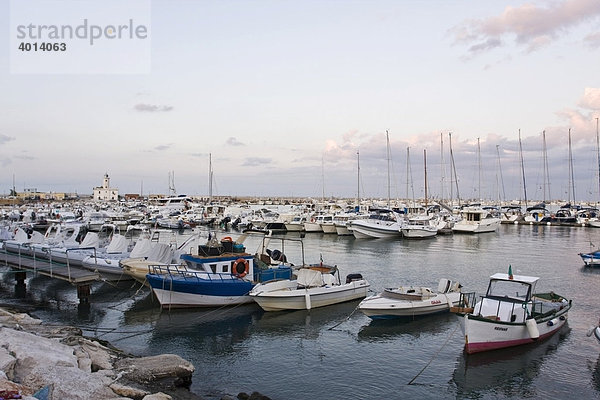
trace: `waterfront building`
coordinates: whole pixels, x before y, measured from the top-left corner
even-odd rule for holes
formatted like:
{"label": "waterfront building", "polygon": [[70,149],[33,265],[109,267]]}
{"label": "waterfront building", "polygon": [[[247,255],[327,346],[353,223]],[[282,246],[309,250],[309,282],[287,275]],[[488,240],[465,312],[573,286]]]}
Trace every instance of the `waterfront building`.
{"label": "waterfront building", "polygon": [[103,179],[103,183],[101,187],[93,187],[93,198],[95,201],[110,200],[118,200],[118,189],[110,187],[110,178],[106,172]]}

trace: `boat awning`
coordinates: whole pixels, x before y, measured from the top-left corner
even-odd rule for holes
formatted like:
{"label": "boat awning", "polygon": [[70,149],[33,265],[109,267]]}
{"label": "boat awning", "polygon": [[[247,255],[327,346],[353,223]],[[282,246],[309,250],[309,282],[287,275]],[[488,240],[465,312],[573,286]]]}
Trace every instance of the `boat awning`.
{"label": "boat awning", "polygon": [[[533,284],[539,280],[539,277],[537,277],[518,275],[514,274],[513,277],[512,281],[516,281],[526,283]],[[509,275],[505,273],[496,273],[490,277],[490,279],[503,280],[512,280],[510,279],[509,279]]]}

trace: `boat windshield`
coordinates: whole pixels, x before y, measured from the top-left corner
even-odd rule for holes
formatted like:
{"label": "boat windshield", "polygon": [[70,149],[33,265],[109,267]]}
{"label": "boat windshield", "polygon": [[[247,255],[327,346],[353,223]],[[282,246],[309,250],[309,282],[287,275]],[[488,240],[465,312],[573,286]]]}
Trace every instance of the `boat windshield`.
{"label": "boat windshield", "polygon": [[520,301],[527,301],[531,298],[530,290],[532,286],[528,283],[510,280],[491,280],[488,288],[487,295],[489,297],[505,297]]}

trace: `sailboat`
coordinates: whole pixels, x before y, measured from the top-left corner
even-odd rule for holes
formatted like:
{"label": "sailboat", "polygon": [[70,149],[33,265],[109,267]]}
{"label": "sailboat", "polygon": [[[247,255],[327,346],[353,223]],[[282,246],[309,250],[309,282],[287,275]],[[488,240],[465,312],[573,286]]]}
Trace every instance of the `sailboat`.
{"label": "sailboat", "polygon": [[[599,197],[600,195],[600,137],[598,129],[598,125],[599,119],[597,116],[596,121],[596,150],[597,154],[598,172],[598,179]],[[598,228],[600,228],[600,218],[596,217],[597,218],[592,218],[587,221],[588,226]]]}
{"label": "sailboat", "polygon": [[[461,219],[455,223],[452,229],[454,233],[475,233],[494,232],[501,225],[501,219],[497,217],[493,208],[483,207],[479,204],[473,204],[468,206],[462,207],[460,211]],[[479,168],[481,177],[481,165],[480,157],[478,156]],[[481,197],[481,185],[479,182],[479,193]],[[478,140],[478,155],[479,155],[479,138]],[[482,181],[480,177],[478,181]]]}
{"label": "sailboat", "polygon": [[[435,220],[432,215],[424,214],[412,215],[408,217],[408,220],[403,223],[401,227],[401,231],[403,236],[410,239],[421,239],[433,237],[437,235],[438,228]],[[425,207],[427,207],[427,178],[426,155],[426,150],[424,150],[424,170],[425,192]]]}
{"label": "sailboat", "polygon": [[400,215],[390,208],[390,153],[389,134],[386,129],[387,160],[388,188],[388,208],[371,210],[372,212],[367,219],[359,219],[352,222],[352,232],[355,238],[359,239],[370,238],[395,238],[401,236],[400,225]]}

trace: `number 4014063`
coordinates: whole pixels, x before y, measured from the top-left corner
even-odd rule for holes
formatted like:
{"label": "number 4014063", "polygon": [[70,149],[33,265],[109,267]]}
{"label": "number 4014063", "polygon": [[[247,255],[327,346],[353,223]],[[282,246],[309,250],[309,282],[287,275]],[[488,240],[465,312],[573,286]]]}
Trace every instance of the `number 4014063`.
{"label": "number 4014063", "polygon": [[66,51],[66,43],[57,43],[45,42],[39,43],[35,42],[31,43],[25,42],[21,42],[18,48],[22,51]]}

